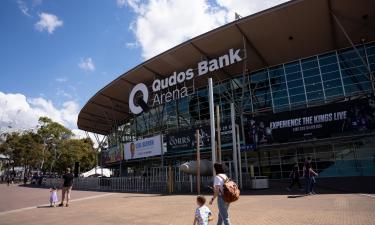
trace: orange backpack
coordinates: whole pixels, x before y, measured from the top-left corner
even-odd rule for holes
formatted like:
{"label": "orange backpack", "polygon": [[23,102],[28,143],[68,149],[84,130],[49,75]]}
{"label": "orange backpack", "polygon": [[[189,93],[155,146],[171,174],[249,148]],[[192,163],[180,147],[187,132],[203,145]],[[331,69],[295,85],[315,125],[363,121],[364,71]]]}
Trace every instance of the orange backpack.
{"label": "orange backpack", "polygon": [[224,180],[222,198],[223,196],[224,201],[228,203],[231,203],[238,200],[240,195],[240,191],[237,184],[229,178],[225,179],[222,176],[218,175],[220,177]]}

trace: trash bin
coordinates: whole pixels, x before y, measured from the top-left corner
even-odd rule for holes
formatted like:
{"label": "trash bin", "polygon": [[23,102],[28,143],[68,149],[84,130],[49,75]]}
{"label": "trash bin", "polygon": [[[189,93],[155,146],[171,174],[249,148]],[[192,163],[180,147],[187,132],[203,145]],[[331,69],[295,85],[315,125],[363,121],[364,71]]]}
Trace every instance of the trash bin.
{"label": "trash bin", "polygon": [[252,189],[265,189],[269,188],[269,181],[267,176],[256,176],[254,177],[253,177],[251,181],[252,187]]}

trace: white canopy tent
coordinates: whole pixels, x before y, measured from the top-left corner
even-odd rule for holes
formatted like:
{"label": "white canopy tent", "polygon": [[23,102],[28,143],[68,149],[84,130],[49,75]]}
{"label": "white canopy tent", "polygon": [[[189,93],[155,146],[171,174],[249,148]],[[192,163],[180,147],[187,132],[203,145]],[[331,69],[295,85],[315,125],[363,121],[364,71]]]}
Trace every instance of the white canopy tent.
{"label": "white canopy tent", "polygon": [[99,176],[106,177],[110,177],[112,173],[110,170],[111,169],[103,168],[102,168],[98,166],[99,167],[96,167],[92,169],[91,170],[81,174],[81,177],[91,177],[95,176],[93,177]]}

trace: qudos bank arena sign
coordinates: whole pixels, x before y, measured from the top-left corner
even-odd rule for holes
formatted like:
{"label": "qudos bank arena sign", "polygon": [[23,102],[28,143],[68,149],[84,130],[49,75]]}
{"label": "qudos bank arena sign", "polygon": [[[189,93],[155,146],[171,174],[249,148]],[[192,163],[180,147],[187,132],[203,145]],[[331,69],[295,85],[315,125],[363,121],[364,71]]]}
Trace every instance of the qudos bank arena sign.
{"label": "qudos bank arena sign", "polygon": [[[152,86],[152,91],[153,95],[152,106],[153,107],[157,105],[164,104],[188,96],[188,88],[185,86],[178,88],[176,86],[192,79],[196,76],[201,76],[219,69],[233,64],[243,60],[239,54],[241,49],[230,49],[228,53],[214,59],[200,61],[197,65],[197,72],[195,73],[193,68],[189,68],[185,71],[177,72],[176,70],[171,76],[161,79],[157,79],[153,81]],[[147,86],[143,83],[139,83],[133,87],[129,97],[129,108],[133,114],[139,114],[144,110],[140,106],[135,103],[135,97],[137,92],[141,92],[143,96],[143,101],[147,104],[149,100],[150,92]],[[175,90],[170,91],[169,87],[175,87]]]}

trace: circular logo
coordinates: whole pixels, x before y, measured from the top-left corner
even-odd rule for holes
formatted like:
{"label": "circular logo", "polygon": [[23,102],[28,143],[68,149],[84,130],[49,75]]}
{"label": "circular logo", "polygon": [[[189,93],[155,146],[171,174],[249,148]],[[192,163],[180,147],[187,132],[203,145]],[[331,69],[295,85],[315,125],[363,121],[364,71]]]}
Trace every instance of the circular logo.
{"label": "circular logo", "polygon": [[138,114],[142,112],[143,110],[140,106],[135,104],[134,99],[135,96],[138,91],[142,92],[143,96],[143,101],[147,103],[148,101],[149,96],[149,92],[147,87],[145,84],[141,83],[140,83],[135,86],[134,87],[131,92],[129,98],[129,105],[130,111],[134,114]]}

